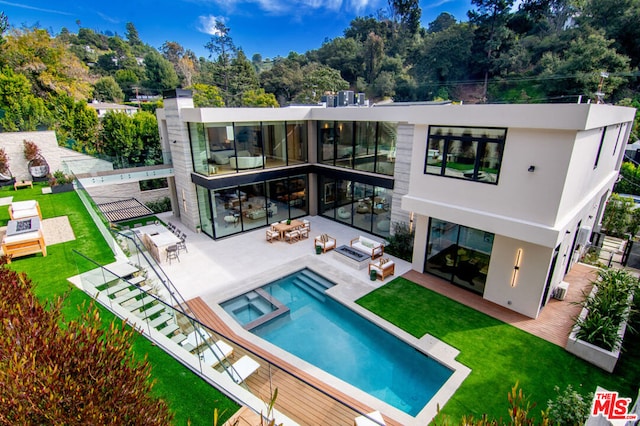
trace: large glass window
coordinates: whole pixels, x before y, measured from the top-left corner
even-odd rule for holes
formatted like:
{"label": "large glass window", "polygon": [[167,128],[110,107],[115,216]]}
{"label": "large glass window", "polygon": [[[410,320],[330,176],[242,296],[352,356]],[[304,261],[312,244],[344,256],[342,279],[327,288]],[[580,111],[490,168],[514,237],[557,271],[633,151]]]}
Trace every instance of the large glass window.
{"label": "large glass window", "polygon": [[496,184],[498,180],[506,134],[506,129],[458,127],[430,126],[429,130],[428,145],[425,161],[425,174],[433,174]]}
{"label": "large glass window", "polygon": [[324,216],[376,235],[386,237],[390,236],[390,208],[392,196],[392,190],[349,180],[334,179],[320,176],[320,214]]}
{"label": "large glass window", "polygon": [[298,164],[307,162],[307,148],[308,150],[307,142],[307,123],[303,121],[299,122],[287,122],[286,127],[287,137],[288,164]]}
{"label": "large glass window", "polygon": [[287,164],[287,145],[285,123],[283,122],[277,122],[273,123],[263,123],[262,130],[265,158],[265,166],[268,168],[286,166]]}
{"label": "large glass window", "polygon": [[218,212],[212,211],[210,198],[209,193],[211,192],[202,187],[196,186],[199,210],[200,222],[201,230],[206,234],[213,237],[214,234],[212,218],[215,220],[215,216]]}
{"label": "large glass window", "polygon": [[476,229],[437,219],[431,218],[427,243],[427,254],[425,264],[425,271],[441,277],[452,283],[482,295],[485,287],[494,238],[494,234]]}
{"label": "large glass window", "polygon": [[354,140],[354,122],[336,122],[336,158],[335,165],[340,167],[353,168]]}
{"label": "large glass window", "polygon": [[334,121],[318,121],[318,141],[319,161],[322,163],[333,165],[335,156],[335,142]]}
{"label": "large glass window", "polygon": [[392,176],[394,173],[394,168],[396,155],[397,131],[397,123],[387,122],[378,122],[377,160],[376,173]]}
{"label": "large glass window", "polygon": [[194,171],[203,174],[208,174],[209,147],[204,125],[199,123],[189,123],[189,128],[191,148]]}
{"label": "large glass window", "polygon": [[354,169],[359,170],[373,172],[375,171],[376,150],[376,138],[377,122],[356,122],[355,127],[356,125],[356,145],[354,157]]}

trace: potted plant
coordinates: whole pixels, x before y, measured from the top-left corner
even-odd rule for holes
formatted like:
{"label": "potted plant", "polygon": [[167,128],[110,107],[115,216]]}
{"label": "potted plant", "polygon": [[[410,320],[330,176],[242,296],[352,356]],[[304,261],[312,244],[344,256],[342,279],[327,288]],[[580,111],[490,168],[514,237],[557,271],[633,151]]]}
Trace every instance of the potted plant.
{"label": "potted plant", "polygon": [[39,147],[32,141],[24,140],[24,156],[28,163],[28,168],[31,175],[35,180],[42,180],[46,179],[49,173],[49,167],[46,161],[42,155]]}
{"label": "potted plant", "polygon": [[56,170],[53,174],[49,179],[49,183],[51,187],[52,193],[57,193],[73,191],[74,190],[73,183],[73,176],[67,175],[61,170]]}
{"label": "potted plant", "polygon": [[3,148],[0,147],[0,186],[10,185],[15,181],[9,169],[9,161],[8,156]]}

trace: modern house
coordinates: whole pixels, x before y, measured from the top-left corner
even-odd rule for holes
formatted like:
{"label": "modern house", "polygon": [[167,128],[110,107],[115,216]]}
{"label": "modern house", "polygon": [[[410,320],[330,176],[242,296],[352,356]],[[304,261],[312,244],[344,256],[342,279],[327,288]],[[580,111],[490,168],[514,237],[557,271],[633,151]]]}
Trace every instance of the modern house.
{"label": "modern house", "polygon": [[592,230],[599,222],[607,197],[616,179],[634,116],[635,109],[593,104],[499,105],[451,105],[397,104],[369,107],[354,106],[331,108],[310,106],[274,109],[244,108],[195,108],[189,91],[176,90],[165,95],[164,109],[156,111],[164,149],[171,153],[175,177],[172,184],[174,214],[193,230],[198,229],[215,239],[260,228],[282,219],[320,215],[354,228],[353,237],[362,231],[384,239],[392,233],[394,223],[405,223],[416,231],[412,269],[439,277],[508,308],[535,319],[587,243]]}

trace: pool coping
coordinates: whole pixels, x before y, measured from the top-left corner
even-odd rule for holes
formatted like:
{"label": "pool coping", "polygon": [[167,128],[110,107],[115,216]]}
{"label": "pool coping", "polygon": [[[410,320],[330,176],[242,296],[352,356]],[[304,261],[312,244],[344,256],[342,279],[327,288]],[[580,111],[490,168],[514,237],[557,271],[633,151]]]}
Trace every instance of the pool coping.
{"label": "pool coping", "polygon": [[[312,374],[326,384],[364,402],[372,408],[380,411],[386,416],[404,425],[427,425],[436,415],[439,407],[443,407],[470,373],[470,369],[456,360],[458,350],[428,334],[417,338],[369,311],[356,304],[355,301],[385,283],[378,281],[363,281],[336,268],[322,257],[311,255],[307,255],[292,261],[288,262],[237,283],[227,286],[225,290],[200,296],[214,312],[221,317],[234,332],[243,338],[266,349],[276,357]],[[247,331],[221,307],[220,303],[305,268],[307,268],[336,283],[334,287],[327,290],[326,294],[423,353],[452,370],[451,376],[416,416],[412,416],[353,386]]]}

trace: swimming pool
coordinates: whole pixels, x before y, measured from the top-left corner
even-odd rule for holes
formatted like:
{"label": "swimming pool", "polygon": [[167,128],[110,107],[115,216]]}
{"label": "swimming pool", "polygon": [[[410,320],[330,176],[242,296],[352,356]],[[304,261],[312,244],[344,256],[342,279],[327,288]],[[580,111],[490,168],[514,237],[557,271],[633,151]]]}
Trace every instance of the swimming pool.
{"label": "swimming pool", "polygon": [[[413,416],[418,414],[452,374],[451,370],[354,312],[325,294],[326,289],[334,284],[309,270],[304,269],[260,288],[264,296],[256,297],[256,290],[222,303],[222,307],[254,334],[375,397]],[[264,306],[262,317],[256,317],[256,306]],[[252,307],[245,310],[242,306],[245,300]],[[254,314],[247,318],[241,317],[249,310]],[[270,301],[256,302],[261,297],[267,297]],[[279,310],[276,304],[288,308]]]}

